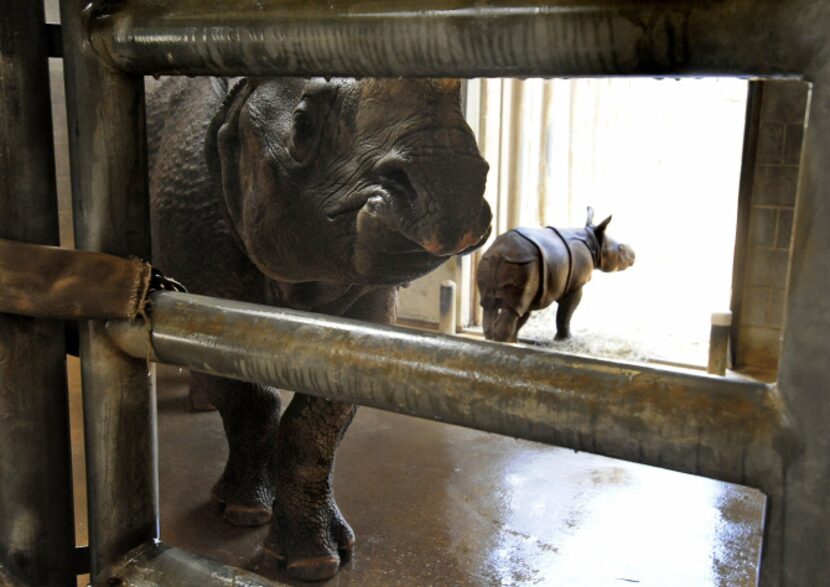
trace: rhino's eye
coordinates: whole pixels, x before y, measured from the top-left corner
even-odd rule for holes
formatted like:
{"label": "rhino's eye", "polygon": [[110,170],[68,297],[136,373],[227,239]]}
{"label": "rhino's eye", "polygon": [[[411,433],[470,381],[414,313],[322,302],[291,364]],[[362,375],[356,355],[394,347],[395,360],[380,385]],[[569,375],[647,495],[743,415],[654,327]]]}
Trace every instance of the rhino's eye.
{"label": "rhino's eye", "polygon": [[314,141],[315,131],[315,127],[313,119],[309,112],[302,108],[298,108],[295,112],[293,118],[293,124],[291,142],[291,154],[297,161],[304,161],[308,156]]}
{"label": "rhino's eye", "polygon": [[313,124],[310,115],[305,111],[297,111],[294,115],[294,135],[299,140],[305,140],[312,137],[313,132]]}

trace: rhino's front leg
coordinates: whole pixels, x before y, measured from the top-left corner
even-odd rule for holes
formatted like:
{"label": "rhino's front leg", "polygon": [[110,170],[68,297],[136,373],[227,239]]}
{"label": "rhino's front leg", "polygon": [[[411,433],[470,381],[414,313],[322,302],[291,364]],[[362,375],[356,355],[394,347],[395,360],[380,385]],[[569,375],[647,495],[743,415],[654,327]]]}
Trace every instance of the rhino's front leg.
{"label": "rhino's front leg", "polygon": [[222,418],[229,449],[228,459],[224,472],[213,488],[211,494],[212,508],[229,522],[239,526],[259,526],[265,524],[271,519],[274,496],[274,461],[280,410],[280,396],[276,389],[264,386],[193,372],[191,379],[191,390],[205,394],[218,409]]}
{"label": "rhino's front leg", "polygon": [[328,578],[336,574],[341,561],[340,554],[347,555],[354,543],[354,534],[338,508],[333,495],[333,482],[335,451],[356,411],[356,406],[322,399],[297,393],[283,417],[278,437],[278,466],[276,474],[276,496],[271,531],[266,541],[264,555],[272,563],[285,564],[290,575],[301,580],[314,581]]}
{"label": "rhino's front leg", "polygon": [[[321,399],[297,393],[282,417],[277,444],[276,496],[271,529],[264,548],[265,562],[284,564],[292,577],[309,581],[322,580],[336,575],[343,555],[344,560],[354,545],[354,535],[335,502],[333,491],[335,452],[357,410],[355,405]],[[347,317],[388,325],[394,322],[398,288],[385,287],[365,293],[343,314]]]}

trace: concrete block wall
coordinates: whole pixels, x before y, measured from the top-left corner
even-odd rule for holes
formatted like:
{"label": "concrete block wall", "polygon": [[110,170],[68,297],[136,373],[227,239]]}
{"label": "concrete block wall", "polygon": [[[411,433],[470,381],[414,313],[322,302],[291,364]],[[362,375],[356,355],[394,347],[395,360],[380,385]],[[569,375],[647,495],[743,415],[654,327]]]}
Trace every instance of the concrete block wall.
{"label": "concrete block wall", "polygon": [[399,290],[398,319],[405,323],[417,324],[425,327],[438,325],[440,317],[440,291],[441,283],[447,280],[458,280],[457,260],[452,258],[431,273],[412,282]]}
{"label": "concrete block wall", "polygon": [[748,367],[772,372],[776,370],[779,354],[790,252],[790,246],[807,97],[807,85],[797,81],[763,82],[760,95],[760,112],[754,150],[754,170],[751,176],[752,185],[749,191],[749,216],[740,311],[738,318],[735,359],[738,367]]}

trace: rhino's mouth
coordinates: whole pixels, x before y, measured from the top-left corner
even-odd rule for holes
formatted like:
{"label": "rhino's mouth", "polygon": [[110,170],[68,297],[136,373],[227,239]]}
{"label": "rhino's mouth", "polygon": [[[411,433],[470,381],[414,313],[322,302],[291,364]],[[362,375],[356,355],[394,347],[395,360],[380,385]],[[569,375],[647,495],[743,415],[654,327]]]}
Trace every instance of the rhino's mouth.
{"label": "rhino's mouth", "polygon": [[[365,221],[369,219],[381,225],[389,232],[404,236],[399,223],[395,221],[396,216],[393,211],[393,202],[399,199],[400,195],[384,186],[376,185],[370,188],[353,194],[328,212],[326,216],[331,221],[343,220],[355,223],[359,233],[365,225]],[[425,253],[424,248],[414,241],[411,241],[411,250],[401,251],[402,253],[413,252]]]}
{"label": "rhino's mouth", "polygon": [[360,194],[359,197],[349,200],[352,200],[334,208],[326,214],[326,218],[330,221],[335,221],[342,217],[347,216],[355,215],[364,207],[370,196]]}
{"label": "rhino's mouth", "polygon": [[477,242],[462,250],[453,254],[458,255],[465,255],[470,253],[481,247],[485,243],[489,237],[492,231],[492,226],[489,226],[486,231],[482,234]]}
{"label": "rhino's mouth", "polygon": [[364,189],[355,192],[338,205],[333,207],[327,215],[329,220],[334,220],[341,216],[359,213],[365,207],[369,213],[380,216],[391,211],[393,201],[410,205],[418,199],[418,192],[406,173],[398,167],[376,179],[376,183]]}
{"label": "rhino's mouth", "polygon": [[326,216],[329,221],[334,221],[343,217],[356,216],[361,210],[372,202],[375,208],[391,198],[391,194],[380,186],[376,186],[370,189],[358,191],[353,193],[336,206],[332,206],[326,213]]}
{"label": "rhino's mouth", "polygon": [[364,237],[374,234],[368,238],[373,241],[379,237],[378,229],[387,235],[383,237],[393,244],[388,252],[398,255],[445,258],[458,254],[463,255],[480,247],[490,234],[490,225],[475,243],[470,243],[461,250],[442,252],[432,251],[415,237],[411,228],[407,228],[406,218],[413,217],[416,213],[414,203],[418,193],[404,174],[397,175],[389,174],[382,183],[377,183],[366,189],[355,192],[327,211],[326,216],[330,222],[339,221],[354,222],[356,231]]}

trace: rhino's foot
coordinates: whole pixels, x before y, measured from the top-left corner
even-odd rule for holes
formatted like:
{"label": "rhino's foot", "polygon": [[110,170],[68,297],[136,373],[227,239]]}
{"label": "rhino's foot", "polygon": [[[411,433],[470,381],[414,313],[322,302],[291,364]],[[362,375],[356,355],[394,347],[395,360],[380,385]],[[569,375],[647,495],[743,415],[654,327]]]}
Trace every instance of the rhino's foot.
{"label": "rhino's foot", "polygon": [[260,483],[248,488],[242,487],[237,484],[229,484],[235,490],[228,492],[229,487],[224,476],[211,489],[211,509],[229,523],[236,526],[249,527],[266,525],[272,518],[273,490],[270,483]]}
{"label": "rhino's foot", "polygon": [[558,341],[562,341],[567,340],[571,338],[571,336],[570,332],[566,332],[562,333],[558,332],[555,336],[554,340]]}
{"label": "rhino's foot", "polygon": [[319,581],[331,578],[337,573],[341,564],[348,561],[355,542],[354,534],[332,498],[322,507],[313,507],[311,503],[294,502],[301,508],[289,511],[279,503],[275,504],[275,515],[270,532],[263,549],[263,563],[268,567],[277,568],[285,568],[291,577],[304,581]]}

